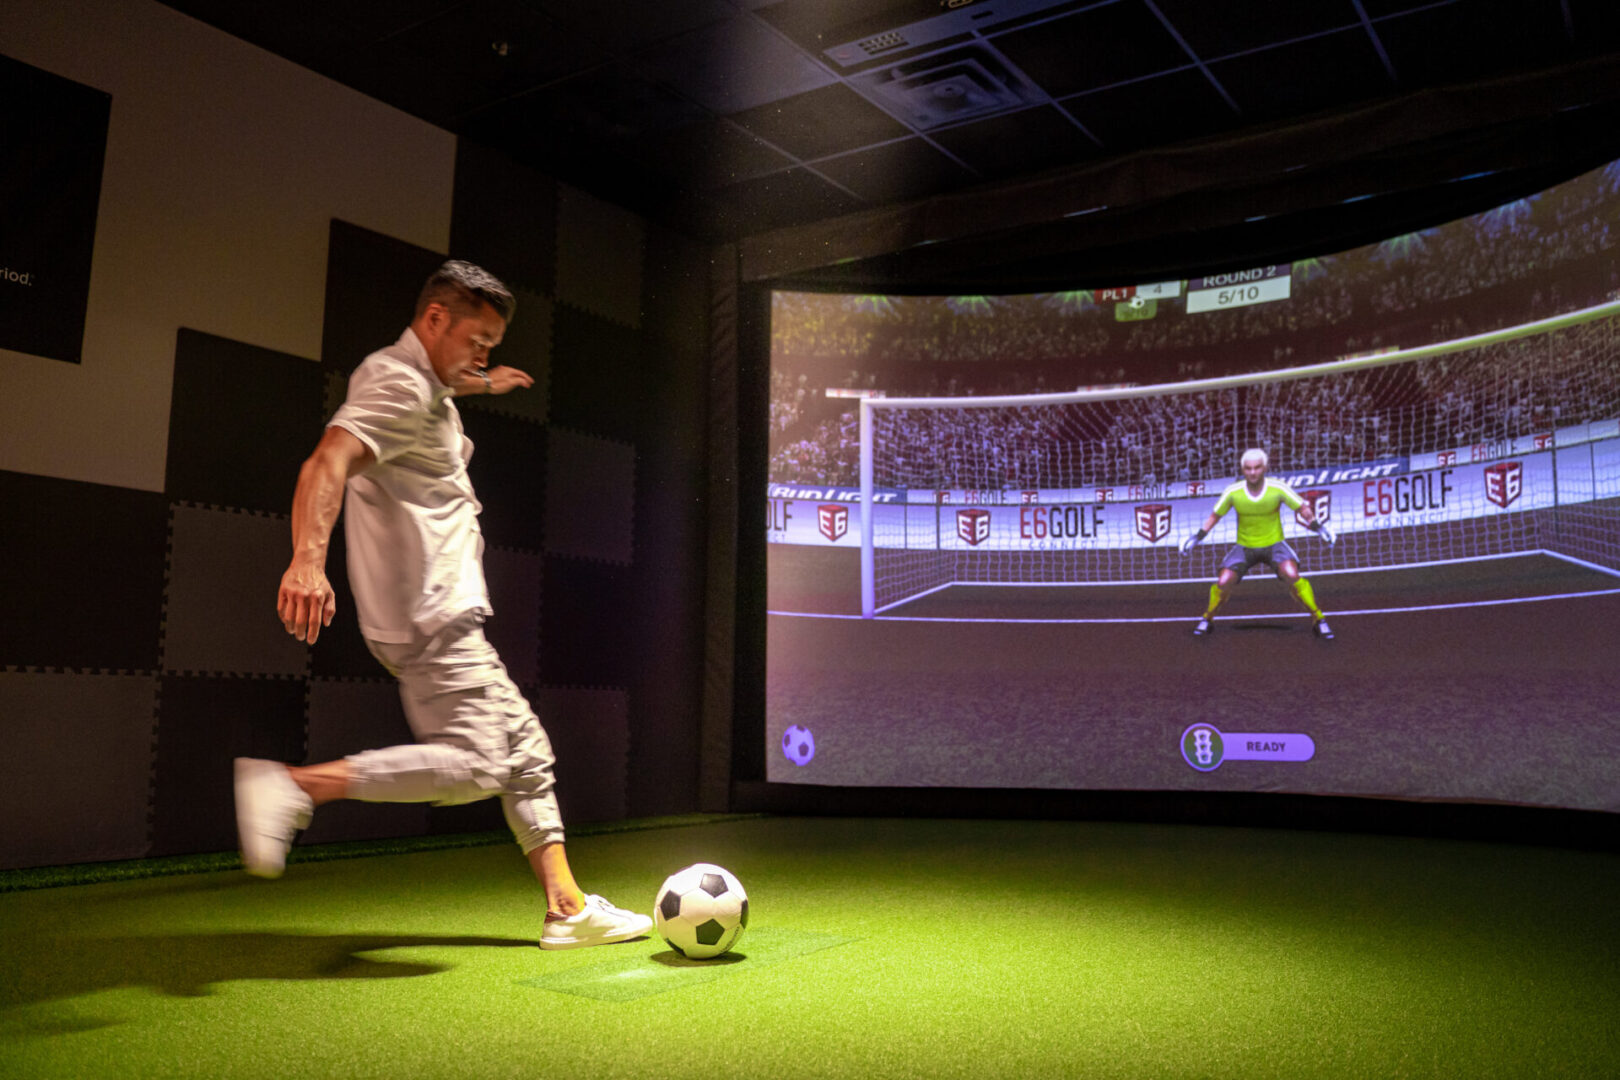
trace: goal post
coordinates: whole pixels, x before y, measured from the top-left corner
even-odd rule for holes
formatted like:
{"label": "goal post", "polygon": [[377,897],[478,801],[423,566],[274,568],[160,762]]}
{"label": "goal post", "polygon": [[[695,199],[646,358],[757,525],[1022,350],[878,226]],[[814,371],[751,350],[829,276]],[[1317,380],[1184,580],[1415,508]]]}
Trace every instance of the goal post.
{"label": "goal post", "polygon": [[1173,582],[1211,578],[1236,529],[1230,514],[1190,557],[1179,556],[1180,540],[1200,526],[1224,488],[1236,480],[1238,456],[1252,446],[1268,451],[1270,475],[1290,484],[1340,535],[1330,549],[1285,510],[1284,529],[1313,572],[1394,568],[1543,550],[1620,576],[1620,300],[1530,323],[1406,350],[1349,357],[1318,365],[1179,383],[1042,395],[940,398],[867,397],[860,400],[861,602],[866,618],[957,582],[1017,585]]}

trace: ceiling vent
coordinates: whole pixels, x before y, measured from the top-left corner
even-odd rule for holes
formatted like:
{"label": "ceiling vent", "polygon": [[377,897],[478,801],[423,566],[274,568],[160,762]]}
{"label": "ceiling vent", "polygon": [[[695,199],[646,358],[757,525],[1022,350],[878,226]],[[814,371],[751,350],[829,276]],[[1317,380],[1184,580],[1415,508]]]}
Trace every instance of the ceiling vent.
{"label": "ceiling vent", "polygon": [[850,78],[849,82],[889,112],[919,131],[1016,108],[1040,99],[1035,91],[1020,74],[989,48],[961,49]]}
{"label": "ceiling vent", "polygon": [[[939,0],[944,13],[877,33],[871,33],[871,22],[864,20],[864,35],[847,39],[823,50],[823,55],[842,67],[847,68],[902,51],[937,43],[988,28],[1015,18],[1037,13],[1071,0]],[[854,27],[846,24],[846,32]]]}

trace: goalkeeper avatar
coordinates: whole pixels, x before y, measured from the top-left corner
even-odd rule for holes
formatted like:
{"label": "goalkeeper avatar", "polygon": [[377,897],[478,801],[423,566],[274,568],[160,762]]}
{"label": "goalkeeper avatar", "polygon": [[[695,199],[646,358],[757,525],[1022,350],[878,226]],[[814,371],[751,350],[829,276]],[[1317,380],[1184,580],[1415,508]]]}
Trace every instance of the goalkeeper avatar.
{"label": "goalkeeper avatar", "polygon": [[1209,606],[1194,628],[1195,636],[1211,632],[1215,613],[1237,582],[1255,564],[1269,563],[1314,617],[1314,632],[1324,640],[1334,637],[1316,600],[1310,583],[1298,573],[1298,556],[1284,538],[1279,509],[1284,504],[1296,511],[1304,524],[1330,545],[1337,539],[1328,524],[1315,520],[1314,509],[1286,484],[1266,477],[1268,457],[1262,449],[1249,449],[1240,460],[1244,481],[1230,485],[1224,492],[1201,528],[1182,543],[1180,551],[1185,556],[1206,536],[1229,509],[1237,510],[1237,543],[1221,562],[1218,580],[1210,589]]}

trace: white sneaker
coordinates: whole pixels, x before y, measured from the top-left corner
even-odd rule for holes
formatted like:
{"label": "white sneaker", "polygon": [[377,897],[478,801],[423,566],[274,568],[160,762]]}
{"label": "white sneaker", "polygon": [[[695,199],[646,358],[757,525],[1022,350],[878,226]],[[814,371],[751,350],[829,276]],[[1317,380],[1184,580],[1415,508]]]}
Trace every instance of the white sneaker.
{"label": "white sneaker", "polygon": [[287,855],[296,832],[309,824],[314,808],[312,800],[292,779],[286,765],[262,759],[238,758],[234,760],[235,800],[240,849],[245,868],[251,874],[265,878],[277,878],[284,872]]}
{"label": "white sneaker", "polygon": [[600,895],[586,895],[584,908],[574,916],[562,917],[549,914],[539,944],[542,949],[554,950],[569,949],[618,942],[648,935],[653,930],[653,918],[613,906]]}

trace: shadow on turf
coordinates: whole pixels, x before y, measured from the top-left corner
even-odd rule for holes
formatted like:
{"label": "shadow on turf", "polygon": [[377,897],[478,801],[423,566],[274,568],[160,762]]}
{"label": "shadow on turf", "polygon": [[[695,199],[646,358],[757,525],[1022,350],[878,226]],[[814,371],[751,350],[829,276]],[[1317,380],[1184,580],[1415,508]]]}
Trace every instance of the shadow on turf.
{"label": "shadow on turf", "polygon": [[535,940],[463,936],[358,935],[306,935],[279,933],[219,933],[140,937],[16,936],[4,941],[8,977],[0,980],[0,1010],[120,988],[143,987],[173,997],[209,996],[215,984],[246,979],[309,980],[396,978],[437,974],[454,966],[371,958],[359,954],[404,947],[537,947]]}

